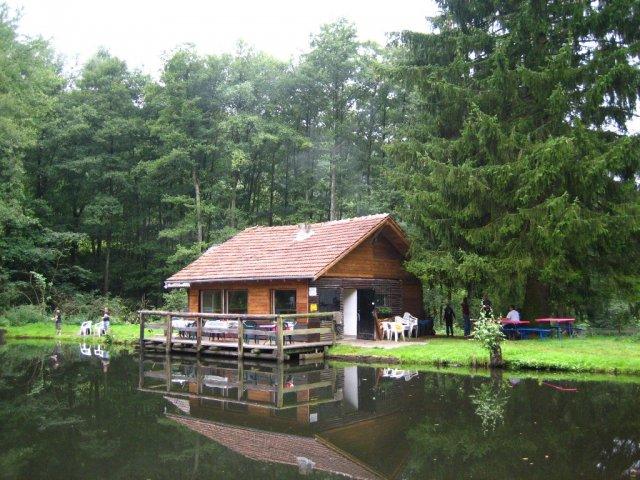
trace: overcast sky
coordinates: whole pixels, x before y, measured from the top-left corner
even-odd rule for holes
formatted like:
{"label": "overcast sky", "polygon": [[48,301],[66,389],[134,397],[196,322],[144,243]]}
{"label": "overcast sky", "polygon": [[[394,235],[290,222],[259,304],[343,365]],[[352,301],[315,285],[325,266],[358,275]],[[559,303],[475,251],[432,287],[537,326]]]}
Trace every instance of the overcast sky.
{"label": "overcast sky", "polygon": [[132,67],[137,67],[155,76],[160,68],[162,54],[183,43],[194,43],[201,53],[230,53],[235,51],[237,41],[241,39],[258,49],[285,60],[307,50],[310,34],[318,32],[320,25],[345,17],[356,24],[361,40],[375,40],[384,45],[387,33],[406,29],[426,31],[426,18],[435,14],[436,8],[433,0],[315,0],[186,0],[178,1],[154,0],[8,0],[11,8],[22,8],[21,33],[31,36],[41,35],[51,41],[56,51],[64,55],[69,66],[83,62],[101,46],[107,47],[111,53],[125,60]]}

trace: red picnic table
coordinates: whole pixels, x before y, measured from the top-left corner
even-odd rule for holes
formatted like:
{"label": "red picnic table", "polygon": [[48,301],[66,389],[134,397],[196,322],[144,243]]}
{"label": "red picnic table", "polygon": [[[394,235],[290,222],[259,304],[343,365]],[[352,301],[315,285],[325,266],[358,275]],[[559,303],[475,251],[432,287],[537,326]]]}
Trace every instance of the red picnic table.
{"label": "red picnic table", "polygon": [[571,337],[574,333],[574,329],[573,325],[575,322],[575,318],[566,317],[564,318],[541,318],[535,319],[536,323],[544,324],[545,323],[549,324],[549,328],[556,329],[557,337],[559,338],[562,331],[566,331]]}
{"label": "red picnic table", "polygon": [[527,325],[531,323],[528,321],[522,320],[518,321],[506,318],[501,318],[500,321],[503,325]]}

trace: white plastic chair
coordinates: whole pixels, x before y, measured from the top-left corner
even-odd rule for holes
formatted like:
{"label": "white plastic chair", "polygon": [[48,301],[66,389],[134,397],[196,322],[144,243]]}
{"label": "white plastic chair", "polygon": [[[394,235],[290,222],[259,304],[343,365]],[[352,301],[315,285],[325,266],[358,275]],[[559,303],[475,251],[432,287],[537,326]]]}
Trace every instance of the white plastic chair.
{"label": "white plastic chair", "polygon": [[82,336],[87,336],[91,335],[92,331],[92,322],[90,321],[85,321],[81,323],[79,335]]}
{"label": "white plastic chair", "polygon": [[381,323],[383,331],[383,341],[386,337],[386,339],[391,340],[391,337],[393,333],[393,329],[391,324],[392,322],[385,321],[381,322]]}
{"label": "white plastic chair", "polygon": [[[406,330],[409,337],[411,337],[414,332],[417,339],[418,333],[418,319],[407,312],[405,312],[401,320],[404,325]],[[395,317],[398,318],[400,317]]]}
{"label": "white plastic chair", "polygon": [[92,327],[93,331],[94,336],[101,336],[105,334],[106,334],[103,321],[101,321],[94,323]]}
{"label": "white plastic chair", "polygon": [[91,348],[86,345],[87,344],[82,344],[80,347],[80,351],[81,355],[86,356],[90,356],[92,355]]}
{"label": "white plastic chair", "polygon": [[401,336],[403,340],[407,340],[406,339],[404,332],[405,330],[405,326],[402,322],[402,318],[397,316],[396,316],[394,322],[390,322],[391,328],[394,335],[394,341],[398,342],[398,336]]}

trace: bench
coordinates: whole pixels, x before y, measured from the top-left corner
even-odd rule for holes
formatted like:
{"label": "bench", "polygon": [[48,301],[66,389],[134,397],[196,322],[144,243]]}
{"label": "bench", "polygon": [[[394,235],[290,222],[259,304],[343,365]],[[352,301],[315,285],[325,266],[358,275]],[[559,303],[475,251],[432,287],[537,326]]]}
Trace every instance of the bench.
{"label": "bench", "polygon": [[516,327],[516,330],[521,337],[521,338],[525,338],[522,334],[528,334],[532,333],[534,334],[538,334],[539,338],[550,338],[551,329],[539,328],[520,327]]}

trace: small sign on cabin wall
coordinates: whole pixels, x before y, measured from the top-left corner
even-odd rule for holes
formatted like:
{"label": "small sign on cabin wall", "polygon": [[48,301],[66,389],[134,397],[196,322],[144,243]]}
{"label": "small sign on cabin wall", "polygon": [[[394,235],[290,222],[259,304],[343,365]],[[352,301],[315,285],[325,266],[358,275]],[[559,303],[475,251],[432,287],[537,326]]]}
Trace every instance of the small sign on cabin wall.
{"label": "small sign on cabin wall", "polygon": [[318,310],[318,304],[316,303],[313,303],[309,304],[309,311],[312,312],[317,312]]}
{"label": "small sign on cabin wall", "polygon": [[309,294],[307,294],[311,297],[313,297],[317,296],[317,287],[309,287]]}

